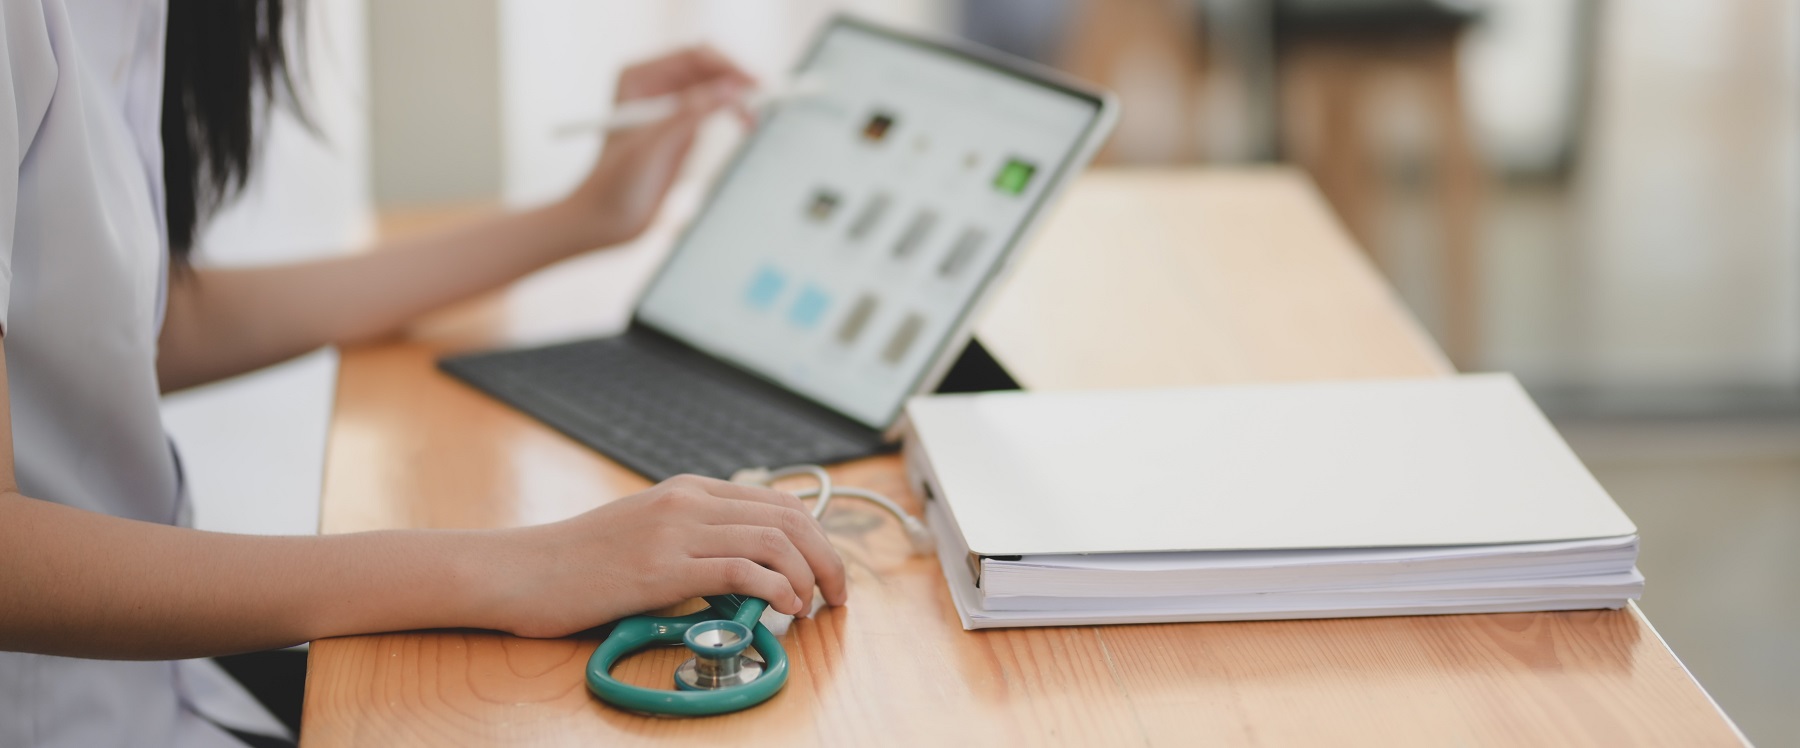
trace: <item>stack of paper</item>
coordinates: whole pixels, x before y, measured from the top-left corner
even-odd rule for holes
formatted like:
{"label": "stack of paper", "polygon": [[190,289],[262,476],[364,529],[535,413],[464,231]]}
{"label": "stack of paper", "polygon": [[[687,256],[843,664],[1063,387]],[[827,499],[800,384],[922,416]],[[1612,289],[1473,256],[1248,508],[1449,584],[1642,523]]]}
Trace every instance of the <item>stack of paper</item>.
{"label": "stack of paper", "polygon": [[1635,529],[1580,464],[1517,385],[1506,375],[1482,375],[1440,380],[1284,385],[1106,393],[992,394],[919,398],[909,405],[908,466],[927,504],[947,580],[965,627],[1299,618],[1613,608],[1641,595]]}

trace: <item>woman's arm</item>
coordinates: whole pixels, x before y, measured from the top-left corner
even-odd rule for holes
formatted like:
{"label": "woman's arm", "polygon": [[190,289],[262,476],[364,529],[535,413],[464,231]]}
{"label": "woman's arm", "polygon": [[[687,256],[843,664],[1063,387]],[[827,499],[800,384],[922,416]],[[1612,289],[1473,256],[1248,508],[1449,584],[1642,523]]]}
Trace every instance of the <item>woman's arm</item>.
{"label": "woman's arm", "polygon": [[368,253],[311,263],[241,270],[199,270],[172,275],[167,315],[159,343],[159,375],[165,391],[188,387],[268,365],[327,344],[364,340],[390,334],[424,312],[495,287],[580,252],[629,240],[649,225],[678,172],[701,123],[714,112],[739,101],[752,80],[718,53],[699,47],[628,68],[620,78],[618,99],[624,100],[675,93],[685,97],[681,112],[666,122],[612,135],[589,177],[565,199],[539,209],[494,218],[443,234],[398,242]]}
{"label": "woman's arm", "polygon": [[215,655],[281,646],[330,636],[437,627],[478,627],[542,637],[567,635],[627,615],[699,596],[731,592],[764,598],[778,611],[795,615],[808,609],[815,582],[832,605],[845,601],[844,567],[817,524],[789,494],[695,477],[681,477],[562,522],[526,528],[478,531],[398,531],[310,537],[258,537],[205,532],[113,517],[25,497],[15,483],[4,350],[0,347],[0,571],[0,650],[115,659],[165,659]]}

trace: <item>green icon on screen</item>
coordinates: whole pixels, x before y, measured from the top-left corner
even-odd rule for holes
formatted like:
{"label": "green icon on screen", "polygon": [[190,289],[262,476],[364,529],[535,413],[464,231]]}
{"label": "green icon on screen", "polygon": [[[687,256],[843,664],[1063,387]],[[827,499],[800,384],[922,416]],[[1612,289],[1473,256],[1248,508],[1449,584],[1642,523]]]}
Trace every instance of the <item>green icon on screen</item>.
{"label": "green icon on screen", "polygon": [[1023,193],[1036,171],[1035,164],[1016,158],[1012,158],[1007,161],[995,178],[994,187],[1005,194],[1016,195]]}

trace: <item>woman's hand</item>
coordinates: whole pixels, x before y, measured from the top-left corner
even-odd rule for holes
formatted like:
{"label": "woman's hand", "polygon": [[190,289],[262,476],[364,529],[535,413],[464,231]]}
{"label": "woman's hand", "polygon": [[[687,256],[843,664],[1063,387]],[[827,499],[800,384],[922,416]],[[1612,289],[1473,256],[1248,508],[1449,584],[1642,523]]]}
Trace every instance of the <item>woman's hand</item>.
{"label": "woman's hand", "polygon": [[626,68],[618,81],[616,102],[674,94],[681,96],[680,112],[667,120],[610,134],[591,173],[559,206],[595,247],[616,244],[635,238],[651,224],[688,153],[700,126],[713,113],[725,107],[735,107],[747,123],[751,115],[741,107],[744,96],[754,85],[754,78],[710,47],[693,47]]}
{"label": "woman's hand", "polygon": [[504,532],[505,556],[520,561],[494,567],[505,590],[496,626],[521,636],[557,638],[640,612],[666,607],[699,596],[733,593],[765,599],[778,612],[795,615],[810,609],[815,583],[832,606],[843,604],[847,596],[843,563],[821,528],[797,498],[785,492],[693,476],[677,476],[640,493],[558,523]]}

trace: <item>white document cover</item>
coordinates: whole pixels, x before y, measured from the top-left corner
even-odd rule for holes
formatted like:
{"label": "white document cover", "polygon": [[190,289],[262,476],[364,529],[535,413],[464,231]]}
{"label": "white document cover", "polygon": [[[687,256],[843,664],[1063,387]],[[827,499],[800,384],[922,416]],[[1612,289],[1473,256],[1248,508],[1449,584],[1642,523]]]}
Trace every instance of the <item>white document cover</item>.
{"label": "white document cover", "polygon": [[1444,546],[1562,541],[1633,535],[1637,529],[1591,476],[1510,374],[1482,374],[1439,379],[1255,385],[1166,390],[925,396],[908,403],[910,464],[925,471],[972,552],[984,556],[1009,555]]}

